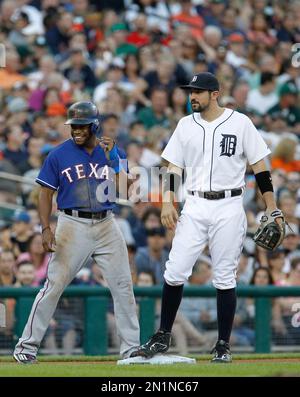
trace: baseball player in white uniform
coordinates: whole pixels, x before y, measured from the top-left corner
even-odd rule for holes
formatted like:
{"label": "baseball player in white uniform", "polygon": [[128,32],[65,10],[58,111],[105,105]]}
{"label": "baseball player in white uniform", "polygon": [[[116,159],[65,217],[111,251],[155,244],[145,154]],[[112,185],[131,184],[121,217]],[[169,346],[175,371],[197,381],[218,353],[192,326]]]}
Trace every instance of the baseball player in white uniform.
{"label": "baseball player in white uniform", "polygon": [[[212,73],[201,73],[194,76],[189,85],[181,87],[190,91],[190,99],[193,113],[180,120],[161,156],[169,162],[168,171],[163,185],[164,192],[162,212],[162,224],[168,228],[175,228],[175,235],[164,275],[165,280],[162,297],[161,321],[159,330],[134,354],[147,357],[166,352],[169,348],[173,323],[182,298],[183,286],[190,276],[197,258],[208,244],[213,266],[213,284],[217,291],[218,340],[213,350],[212,362],[232,362],[229,342],[236,305],[236,272],[247,228],[245,212],[243,206],[244,179],[247,161],[251,166],[266,205],[266,212],[276,210],[276,206],[270,174],[264,160],[270,151],[260,134],[247,116],[231,109],[223,108],[218,105],[219,83]],[[187,175],[186,184],[188,195],[179,219],[173,204],[180,184],[183,168]]]}

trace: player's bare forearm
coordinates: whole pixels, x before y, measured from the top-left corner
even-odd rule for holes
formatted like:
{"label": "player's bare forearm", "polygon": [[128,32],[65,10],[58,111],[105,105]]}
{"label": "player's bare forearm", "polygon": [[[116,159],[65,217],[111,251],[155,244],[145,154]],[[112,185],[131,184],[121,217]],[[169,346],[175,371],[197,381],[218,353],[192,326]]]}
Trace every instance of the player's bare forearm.
{"label": "player's bare forearm", "polygon": [[262,196],[268,210],[269,211],[273,211],[278,208],[277,207],[275,199],[274,194],[273,192],[267,192],[262,195],[264,196]]}
{"label": "player's bare forearm", "polygon": [[42,187],[40,191],[38,203],[38,207],[41,225],[42,225],[42,241],[43,247],[45,252],[54,252],[56,248],[56,243],[54,235],[50,227],[50,218],[52,210],[52,202],[53,198],[54,190],[44,187]]}
{"label": "player's bare forearm", "polygon": [[38,203],[38,207],[40,219],[41,224],[43,229],[47,227],[49,227],[49,220],[51,215],[52,209],[53,195],[55,191],[51,189],[44,187],[43,186],[40,190]]}
{"label": "player's bare forearm", "polygon": [[[163,187],[163,206],[166,204],[171,204],[176,200],[176,196],[175,192],[169,190],[165,190]],[[183,169],[171,163],[169,163],[168,168],[168,173],[172,173],[176,174],[181,178]]]}
{"label": "player's bare forearm", "polygon": [[267,165],[264,159],[261,160],[251,165],[252,171],[253,169],[254,174],[257,174],[264,171],[267,171],[268,169]]}
{"label": "player's bare forearm", "polygon": [[[178,218],[178,214],[173,204],[176,198],[176,194],[178,187],[173,186],[173,188],[168,188],[165,184],[163,187],[163,198],[161,216],[161,221],[164,226],[172,230],[175,229]],[[182,169],[169,162],[168,169],[168,173],[173,173],[178,175],[180,181],[182,174]],[[175,186],[176,184],[174,181],[173,183]]]}
{"label": "player's bare forearm", "polygon": [[[274,193],[270,191],[266,192],[262,195],[262,196],[265,203],[266,207],[269,211],[272,211],[276,209],[277,208],[276,201],[274,195]],[[268,168],[266,163],[264,159],[261,160],[251,166],[254,173],[255,174],[257,174],[261,172],[268,171]]]}

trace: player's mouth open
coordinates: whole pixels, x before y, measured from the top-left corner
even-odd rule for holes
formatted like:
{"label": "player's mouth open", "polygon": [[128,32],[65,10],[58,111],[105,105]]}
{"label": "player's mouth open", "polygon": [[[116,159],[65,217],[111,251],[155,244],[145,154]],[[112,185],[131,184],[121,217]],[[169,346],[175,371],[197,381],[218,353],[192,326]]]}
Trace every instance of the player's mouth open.
{"label": "player's mouth open", "polygon": [[85,139],[85,137],[81,135],[75,136],[76,135],[73,136],[74,140],[79,141],[81,141]]}

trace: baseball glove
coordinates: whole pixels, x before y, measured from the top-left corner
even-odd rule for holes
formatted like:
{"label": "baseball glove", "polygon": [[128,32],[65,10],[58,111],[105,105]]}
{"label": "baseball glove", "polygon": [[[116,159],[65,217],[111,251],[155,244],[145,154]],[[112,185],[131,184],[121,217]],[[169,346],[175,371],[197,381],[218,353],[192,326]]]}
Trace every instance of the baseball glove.
{"label": "baseball glove", "polygon": [[[277,209],[271,212],[266,211],[266,213],[262,216],[260,221],[260,225],[253,238],[256,244],[266,249],[271,251],[277,248],[281,243],[285,235],[285,226],[286,224],[284,216],[281,210]],[[279,224],[276,221],[277,218],[282,218],[283,222]]]}

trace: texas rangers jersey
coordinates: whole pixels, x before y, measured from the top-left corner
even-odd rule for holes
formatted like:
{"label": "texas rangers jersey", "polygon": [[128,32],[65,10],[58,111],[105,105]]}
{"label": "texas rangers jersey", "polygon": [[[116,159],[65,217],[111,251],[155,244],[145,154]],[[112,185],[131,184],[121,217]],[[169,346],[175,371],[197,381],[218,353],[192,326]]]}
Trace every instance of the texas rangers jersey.
{"label": "texas rangers jersey", "polygon": [[[71,138],[51,151],[44,162],[36,181],[41,185],[58,191],[57,199],[58,209],[70,209],[81,210],[91,212],[99,212],[103,210],[111,209],[114,205],[114,195],[107,200],[107,191],[109,183],[113,190],[113,187],[108,162],[103,149],[98,145],[90,155],[83,147],[77,146]],[[102,195],[98,186],[105,182]],[[118,150],[119,157],[124,157],[123,153]]]}
{"label": "texas rangers jersey", "polygon": [[202,119],[200,113],[194,113],[182,118],[179,122],[162,154],[163,158],[177,166],[186,169],[187,178],[185,187],[189,190],[208,191],[218,191],[242,187],[245,185],[244,178],[247,162],[247,160],[251,166],[271,153],[265,142],[249,118],[245,115],[233,110],[225,108],[223,114],[212,122]]}

